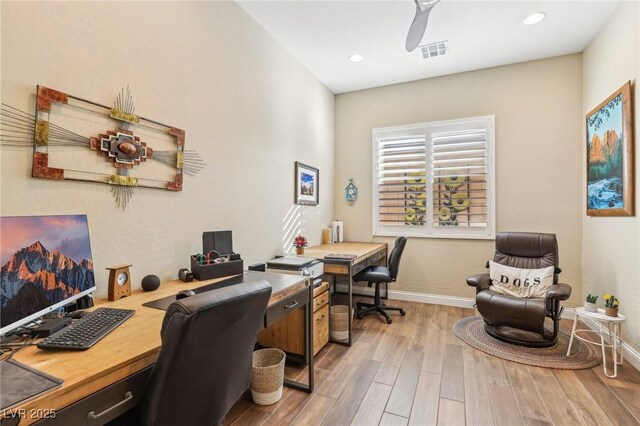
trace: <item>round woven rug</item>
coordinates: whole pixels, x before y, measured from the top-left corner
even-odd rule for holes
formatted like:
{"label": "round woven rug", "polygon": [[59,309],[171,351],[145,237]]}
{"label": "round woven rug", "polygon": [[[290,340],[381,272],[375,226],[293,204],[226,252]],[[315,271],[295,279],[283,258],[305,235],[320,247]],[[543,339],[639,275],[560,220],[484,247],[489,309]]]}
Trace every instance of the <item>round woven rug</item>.
{"label": "round woven rug", "polygon": [[[488,335],[484,328],[484,321],[480,316],[463,318],[454,325],[454,332],[458,338],[473,347],[488,354],[510,361],[533,366],[557,369],[585,369],[594,367],[602,363],[602,359],[597,347],[584,343],[578,339],[574,339],[570,356],[566,356],[570,337],[569,333],[561,329],[559,333],[558,343],[552,347],[544,348],[531,348],[512,344],[498,340]],[[510,328],[509,332],[514,335],[536,336],[537,334]]]}

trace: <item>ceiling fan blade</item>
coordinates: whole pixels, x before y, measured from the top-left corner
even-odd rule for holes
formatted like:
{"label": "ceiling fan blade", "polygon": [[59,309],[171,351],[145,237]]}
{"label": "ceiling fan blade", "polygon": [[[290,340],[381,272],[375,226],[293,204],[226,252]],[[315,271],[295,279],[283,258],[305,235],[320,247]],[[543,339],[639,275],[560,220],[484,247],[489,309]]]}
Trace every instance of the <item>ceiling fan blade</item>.
{"label": "ceiling fan blade", "polygon": [[408,33],[405,46],[407,51],[411,52],[418,47],[425,33],[429,15],[432,9],[439,1],[439,0],[426,4],[421,4],[419,0],[415,0],[416,4],[416,13]]}

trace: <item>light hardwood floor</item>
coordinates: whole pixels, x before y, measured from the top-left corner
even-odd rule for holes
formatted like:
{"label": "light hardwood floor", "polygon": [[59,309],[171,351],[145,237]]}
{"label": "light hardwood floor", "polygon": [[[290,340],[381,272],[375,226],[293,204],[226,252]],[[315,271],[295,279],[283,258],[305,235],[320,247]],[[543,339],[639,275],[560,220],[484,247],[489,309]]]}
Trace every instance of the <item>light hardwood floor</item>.
{"label": "light hardwood floor", "polygon": [[[255,406],[247,396],[236,403],[226,418],[225,425],[410,425],[526,425],[537,424],[574,425],[578,424],[623,425],[640,424],[640,373],[626,362],[618,371],[618,379],[608,379],[603,375],[602,366],[587,370],[553,370],[527,366],[502,360],[485,354],[463,343],[452,332],[453,326],[458,319],[476,314],[475,310],[390,300],[391,305],[405,307],[407,316],[393,315],[393,323],[388,325],[373,315],[354,322],[355,343],[350,348],[329,343],[316,357],[316,391],[312,394],[285,388],[280,402],[270,406]],[[304,377],[304,371],[287,367],[287,375]],[[568,320],[562,327],[570,327]]]}

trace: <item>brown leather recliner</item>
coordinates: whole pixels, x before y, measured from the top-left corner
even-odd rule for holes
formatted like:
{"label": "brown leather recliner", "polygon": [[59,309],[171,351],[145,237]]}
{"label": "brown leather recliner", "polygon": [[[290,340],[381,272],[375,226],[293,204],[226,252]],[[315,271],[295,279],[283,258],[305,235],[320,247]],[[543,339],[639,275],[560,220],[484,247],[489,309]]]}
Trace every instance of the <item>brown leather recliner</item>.
{"label": "brown leather recliner", "polygon": [[[569,298],[571,294],[571,286],[557,282],[560,271],[557,240],[555,234],[535,233],[503,232],[496,235],[496,249],[493,261],[511,267],[531,269],[539,269],[551,266],[555,267],[553,284],[547,292],[545,298],[521,298],[497,293],[491,289],[491,281],[488,273],[474,275],[467,278],[467,284],[476,287],[476,305],[485,322],[485,329],[492,337],[511,343],[535,347],[549,347],[556,343],[559,330],[559,324],[563,308],[560,307],[560,302]],[[514,328],[536,333],[540,338],[530,337],[523,333],[513,332]],[[544,324],[547,317],[553,321],[553,332],[545,330]]]}
{"label": "brown leather recliner", "polygon": [[229,410],[250,385],[252,358],[253,351],[259,329],[263,326],[264,316],[271,293],[271,286],[266,280],[256,280],[201,293],[172,303],[166,311],[161,330],[162,344],[159,356],[147,384],[140,411],[142,424],[156,426],[181,424],[188,425],[220,425]]}

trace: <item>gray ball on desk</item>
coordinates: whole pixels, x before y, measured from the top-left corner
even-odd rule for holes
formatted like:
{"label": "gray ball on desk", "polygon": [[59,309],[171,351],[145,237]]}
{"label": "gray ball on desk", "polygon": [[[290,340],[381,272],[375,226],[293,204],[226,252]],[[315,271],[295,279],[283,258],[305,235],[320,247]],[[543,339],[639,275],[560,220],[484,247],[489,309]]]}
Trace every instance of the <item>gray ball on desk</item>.
{"label": "gray ball on desk", "polygon": [[154,275],[147,275],[142,279],[141,286],[144,291],[154,291],[158,289],[160,285],[160,280],[158,276]]}

